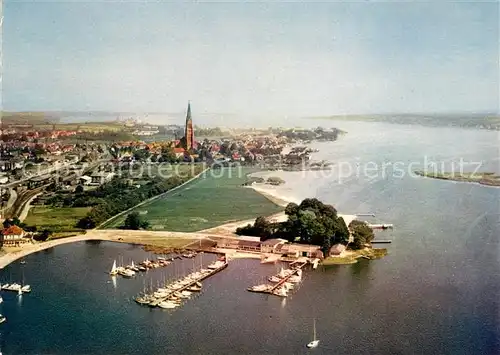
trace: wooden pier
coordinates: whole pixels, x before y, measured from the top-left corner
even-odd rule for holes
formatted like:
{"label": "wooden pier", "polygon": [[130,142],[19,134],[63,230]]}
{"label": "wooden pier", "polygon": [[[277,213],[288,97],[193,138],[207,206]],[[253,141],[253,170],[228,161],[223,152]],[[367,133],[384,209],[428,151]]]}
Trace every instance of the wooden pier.
{"label": "wooden pier", "polygon": [[211,270],[211,272],[204,275],[181,287],[181,288],[172,291],[165,296],[160,298],[156,298],[153,302],[148,303],[147,305],[151,307],[156,307],[160,303],[167,300],[173,296],[177,293],[179,293],[189,288],[194,286],[195,284],[204,280],[211,276],[212,276],[227,268],[228,264],[227,260],[222,266],[216,269]]}
{"label": "wooden pier", "polygon": [[375,217],[375,214],[373,213],[363,213],[359,214],[356,214],[356,216],[360,217],[362,216]]}
{"label": "wooden pier", "polygon": [[393,224],[368,224],[368,228],[369,227],[373,229],[383,229],[381,230],[389,229],[393,229]]}
{"label": "wooden pier", "polygon": [[274,291],[284,284],[285,283],[293,276],[297,275],[298,271],[302,269],[307,263],[308,262],[301,262],[295,261],[290,264],[290,266],[293,270],[292,272],[281,280],[275,285],[274,286],[270,285],[269,284],[270,287],[264,290],[255,290],[251,288],[246,289],[251,292],[260,293],[270,294],[275,295]]}
{"label": "wooden pier", "polygon": [[392,243],[392,240],[372,240],[371,242],[372,244],[375,243],[385,244]]}

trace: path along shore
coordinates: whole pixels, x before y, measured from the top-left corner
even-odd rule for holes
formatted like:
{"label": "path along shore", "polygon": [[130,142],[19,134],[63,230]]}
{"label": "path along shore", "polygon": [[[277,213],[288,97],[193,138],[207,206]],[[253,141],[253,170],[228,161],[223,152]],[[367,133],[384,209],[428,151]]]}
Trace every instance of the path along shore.
{"label": "path along shore", "polygon": [[[91,240],[110,241],[145,245],[166,238],[177,238],[180,240],[191,240],[191,243],[196,240],[209,238],[234,237],[234,230],[238,227],[243,226],[249,223],[253,223],[255,219],[250,220],[238,221],[224,224],[220,226],[192,233],[182,232],[154,231],[141,230],[137,231],[133,230],[115,230],[111,229],[105,230],[90,230],[85,234],[37,243],[24,246],[8,252],[0,257],[0,269],[17,260],[33,253],[64,244]],[[280,207],[285,207],[290,202],[273,193],[261,186],[248,186],[258,192]],[[248,253],[244,253],[232,251],[234,258],[260,258],[260,254]],[[268,217],[270,219],[276,222],[280,222],[286,220],[286,216],[283,211]],[[347,215],[339,214],[344,220],[347,225],[357,217],[354,215]],[[143,201],[140,205],[149,201]],[[200,176],[203,172],[195,177]]]}

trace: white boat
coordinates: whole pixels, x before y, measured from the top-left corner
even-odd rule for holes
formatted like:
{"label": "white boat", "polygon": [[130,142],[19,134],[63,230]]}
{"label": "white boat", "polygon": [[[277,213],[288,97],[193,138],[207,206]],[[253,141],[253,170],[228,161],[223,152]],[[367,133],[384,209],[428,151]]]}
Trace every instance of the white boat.
{"label": "white boat", "polygon": [[282,281],[282,279],[276,276],[272,276],[268,278],[269,281],[275,283],[280,283],[278,282]]}
{"label": "white boat", "polygon": [[139,271],[139,268],[135,265],[133,261],[132,260],[131,264],[126,267],[126,268],[135,272]]}
{"label": "white boat", "polygon": [[3,299],[0,295],[0,304],[3,303]]}
{"label": "white boat", "polygon": [[17,284],[18,283],[14,283],[12,284],[7,288],[4,289],[12,291],[17,291],[21,289],[21,285]]}
{"label": "white boat", "polygon": [[26,285],[22,287],[21,286],[21,291],[24,292],[29,293],[27,292],[31,292],[31,288],[30,285]]}
{"label": "white boat", "polygon": [[158,302],[158,307],[166,309],[172,309],[177,307],[179,305],[173,302],[168,301],[164,301],[159,303]]}
{"label": "white boat", "polygon": [[112,268],[110,272],[110,275],[114,276],[115,275],[118,273],[118,270],[116,266],[116,260],[114,260]]}
{"label": "white boat", "polygon": [[0,324],[5,322],[7,320],[6,317],[0,314]]}
{"label": "white boat", "polygon": [[251,290],[256,291],[267,291],[270,287],[269,285],[265,284],[260,284],[262,285],[258,285],[251,287]]}
{"label": "white boat", "polygon": [[287,297],[288,295],[287,291],[285,287],[280,287],[275,290],[274,290],[273,294],[277,296],[283,297]]}
{"label": "white boat", "polygon": [[135,276],[135,272],[132,270],[124,269],[119,271],[120,275],[124,276],[125,277],[131,277]]}
{"label": "white boat", "polygon": [[320,340],[316,339],[316,321],[314,318],[313,333],[313,340],[307,344],[307,348],[316,348],[318,345]]}
{"label": "white boat", "polygon": [[192,293],[189,291],[183,291],[180,293],[184,296],[190,296]]}

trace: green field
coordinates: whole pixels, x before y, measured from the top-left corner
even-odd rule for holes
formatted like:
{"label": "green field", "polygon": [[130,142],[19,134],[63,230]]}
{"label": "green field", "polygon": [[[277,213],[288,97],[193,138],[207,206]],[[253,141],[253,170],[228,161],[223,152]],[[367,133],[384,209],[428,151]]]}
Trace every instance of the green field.
{"label": "green field", "polygon": [[30,226],[36,226],[38,230],[48,229],[54,232],[71,231],[79,230],[75,226],[77,222],[87,214],[90,210],[90,208],[84,207],[74,208],[35,206],[30,209],[27,217],[23,222]]}
{"label": "green field", "polygon": [[[249,168],[227,168],[220,170],[212,170],[186,185],[174,191],[170,192],[158,199],[141,206],[136,209],[143,217],[149,221],[151,230],[163,230],[191,232],[210,228],[233,221],[255,218],[260,215],[266,216],[281,211],[281,207],[277,206],[264,197],[253,190],[241,186],[247,179],[246,175],[257,170]],[[116,228],[122,225],[126,215],[123,215],[107,223],[103,228]]]}

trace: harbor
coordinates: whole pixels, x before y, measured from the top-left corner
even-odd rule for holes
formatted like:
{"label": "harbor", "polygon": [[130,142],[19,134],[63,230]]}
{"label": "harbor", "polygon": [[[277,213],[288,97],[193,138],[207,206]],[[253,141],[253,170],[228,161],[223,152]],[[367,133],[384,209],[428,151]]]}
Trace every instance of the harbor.
{"label": "harbor", "polygon": [[201,292],[202,288],[202,281],[216,274],[225,269],[228,265],[228,261],[225,255],[220,258],[206,267],[208,268],[201,268],[199,271],[193,272],[182,278],[158,288],[153,293],[148,293],[144,292],[142,295],[138,295],[134,300],[139,304],[151,307],[157,307],[167,309],[172,309],[180,306],[182,302],[190,298],[193,293]]}
{"label": "harbor", "polygon": [[292,262],[289,269],[281,269],[277,274],[269,277],[268,281],[276,284],[262,284],[251,287],[246,290],[251,292],[268,294],[277,296],[282,297],[287,297],[290,291],[296,287],[293,285],[300,283],[302,280],[302,276],[303,268],[308,262]]}

